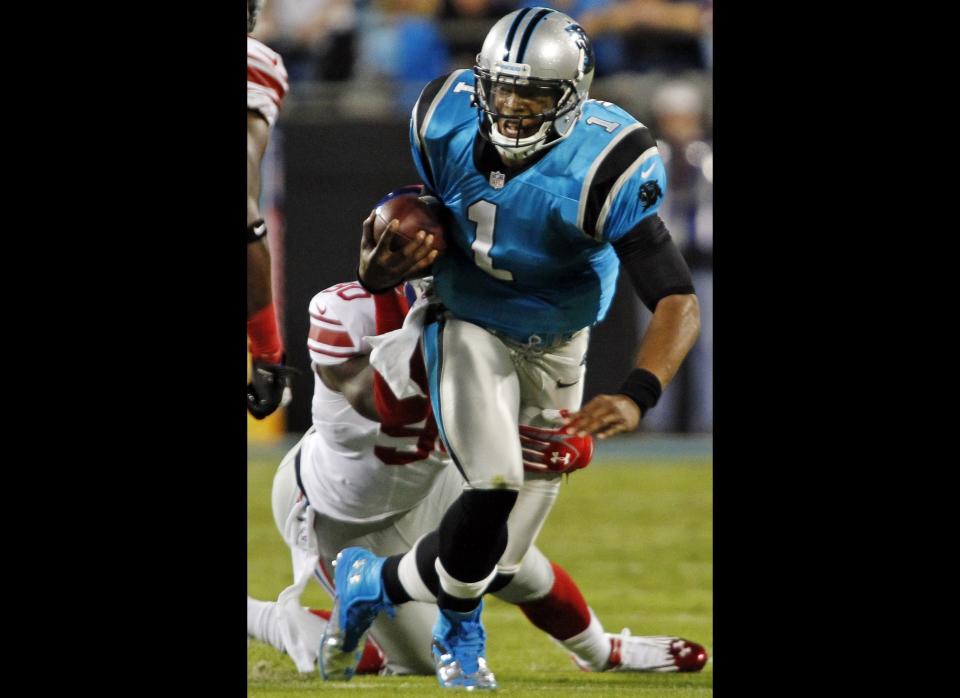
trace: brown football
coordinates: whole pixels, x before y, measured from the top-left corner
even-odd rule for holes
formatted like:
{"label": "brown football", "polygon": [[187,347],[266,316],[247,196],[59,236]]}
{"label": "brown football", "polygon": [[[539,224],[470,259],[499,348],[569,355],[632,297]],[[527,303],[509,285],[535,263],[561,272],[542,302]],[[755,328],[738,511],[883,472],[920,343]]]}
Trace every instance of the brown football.
{"label": "brown football", "polygon": [[374,239],[379,240],[390,221],[397,219],[400,223],[392,248],[398,249],[408,242],[416,238],[417,233],[421,230],[434,236],[432,247],[442,253],[446,247],[444,225],[441,219],[442,205],[432,197],[420,195],[419,190],[407,193],[399,193],[377,205],[374,226]]}

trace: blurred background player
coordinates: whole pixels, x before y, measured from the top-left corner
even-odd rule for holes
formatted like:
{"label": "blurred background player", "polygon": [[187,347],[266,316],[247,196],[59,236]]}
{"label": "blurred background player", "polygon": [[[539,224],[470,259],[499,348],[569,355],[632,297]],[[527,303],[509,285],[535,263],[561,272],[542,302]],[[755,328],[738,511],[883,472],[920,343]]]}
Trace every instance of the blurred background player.
{"label": "blurred background player", "polygon": [[[435,553],[415,548],[397,565],[355,547],[341,553],[337,575],[337,605],[330,643],[346,650],[378,612],[388,612],[436,574],[439,614],[434,630],[434,657],[441,686],[485,688],[496,684],[485,664],[485,635],[480,618],[482,596],[497,575],[505,552],[512,546],[511,563],[521,560],[531,541],[510,539],[507,522],[524,482],[521,441],[504,437],[517,432],[519,415],[528,407],[575,410],[580,407],[590,326],[605,318],[621,263],[653,317],[639,345],[634,368],[616,393],[597,395],[569,419],[569,432],[603,438],[636,429],[644,413],[653,408],[699,335],[699,310],[689,270],[657,213],[666,189],[664,167],[651,132],[616,105],[586,99],[596,65],[592,45],[582,28],[571,18],[550,8],[526,8],[507,15],[490,29],[473,71],[461,70],[428,83],[414,109],[409,134],[419,176],[451,212],[447,252],[433,264],[434,284],[443,309],[424,325],[423,340],[435,417],[445,445],[466,483],[463,492],[441,520]],[[422,248],[391,253],[369,240],[362,249],[358,279],[371,292],[387,292],[421,262]],[[385,376],[391,369],[373,362]]]}
{"label": "blurred background player", "polygon": [[[328,614],[303,609],[299,599],[312,575],[333,597],[331,561],[344,546],[363,545],[383,556],[404,552],[416,541],[436,528],[445,510],[460,494],[463,481],[437,443],[437,430],[428,399],[416,397],[398,401],[369,363],[371,347],[367,339],[401,327],[413,295],[412,287],[374,296],[355,283],[340,283],[316,295],[311,302],[308,347],[314,369],[313,425],[282,461],[274,479],[272,501],[275,522],[291,551],[295,583],[281,593],[276,603],[248,599],[248,634],[288,654],[302,673],[314,670]],[[571,577],[557,563],[552,563],[535,547],[531,547],[514,577],[502,576],[494,584],[497,596],[520,607],[532,623],[568,650],[582,669],[596,671],[698,671],[707,657],[703,647],[676,637],[632,637],[627,630],[618,635],[606,634]],[[422,603],[410,603],[398,608],[395,617],[380,616],[375,622],[358,671],[397,674],[431,674],[430,633],[436,615],[435,596],[426,588],[420,590]],[[562,436],[556,429],[520,427],[528,478],[555,477],[588,465],[593,448],[589,437]],[[509,524],[515,527],[541,523],[543,502],[535,493],[522,494]],[[414,375],[424,389],[428,387],[419,350],[414,357]],[[547,491],[547,510],[555,492]]]}
{"label": "blurred background player", "polygon": [[689,265],[700,302],[703,337],[693,348],[677,375],[672,388],[646,425],[659,431],[682,432],[709,432],[712,428],[712,192],[712,144],[705,127],[705,106],[700,92],[690,80],[675,78],[659,85],[653,93],[651,103],[658,140],[658,148],[664,161],[671,193],[661,209],[660,214]]}
{"label": "blurred background player", "polygon": [[[259,208],[261,163],[268,144],[270,130],[276,120],[288,88],[286,71],[281,56],[249,35],[247,41],[247,331],[252,362],[251,378],[247,391],[247,408],[256,419],[262,419],[274,412],[285,398],[289,401],[288,370],[284,366],[284,352],[273,301],[269,249],[266,239],[267,229]],[[248,32],[253,31],[264,0],[247,0]]]}

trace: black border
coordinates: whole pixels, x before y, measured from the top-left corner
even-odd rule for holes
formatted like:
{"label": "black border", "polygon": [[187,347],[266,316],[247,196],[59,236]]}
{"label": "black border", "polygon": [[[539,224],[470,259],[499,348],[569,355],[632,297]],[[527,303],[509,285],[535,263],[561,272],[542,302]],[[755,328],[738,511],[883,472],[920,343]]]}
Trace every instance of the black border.
{"label": "black border", "polygon": [[[42,158],[80,201],[51,195],[38,210],[52,265],[43,264],[45,283],[57,296],[56,305],[38,304],[35,311],[55,320],[54,355],[35,362],[51,385],[38,419],[42,433],[27,446],[43,455],[39,466],[30,466],[34,492],[45,491],[50,503],[34,502],[32,517],[51,526],[49,533],[22,534],[44,552],[25,580],[54,576],[56,586],[30,599],[54,610],[52,620],[30,624],[46,631],[45,639],[31,647],[49,647],[58,659],[79,664],[52,672],[104,687],[147,686],[154,692],[179,694],[187,684],[198,695],[245,695],[247,687],[243,612],[246,581],[245,239],[245,14],[237,2],[232,19],[217,3],[200,4],[128,15],[84,16],[83,28],[104,28],[104,35],[72,32],[85,49],[32,75],[57,94],[57,131],[82,147],[83,153],[54,152]],[[76,94],[59,85],[65,74],[81,79]],[[62,224],[49,222],[58,214],[69,218]]]}

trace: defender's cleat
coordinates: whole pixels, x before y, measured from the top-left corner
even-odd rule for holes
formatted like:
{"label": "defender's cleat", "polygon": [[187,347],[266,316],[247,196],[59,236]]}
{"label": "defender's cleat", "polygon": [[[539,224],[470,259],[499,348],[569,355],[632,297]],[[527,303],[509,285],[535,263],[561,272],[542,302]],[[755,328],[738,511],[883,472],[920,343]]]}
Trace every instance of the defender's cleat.
{"label": "defender's cleat", "polygon": [[485,658],[485,632],[480,619],[483,602],[471,613],[462,613],[441,609],[433,631],[432,651],[438,681],[441,688],[458,688],[470,691],[478,689],[495,689],[497,685],[494,675],[487,666]]}
{"label": "defender's cleat", "polygon": [[336,597],[330,620],[322,637],[318,664],[323,680],[348,680],[352,678],[362,657],[364,645],[369,628],[379,613],[385,610],[392,618],[396,612],[383,587],[381,571],[386,558],[378,557],[363,548],[349,547],[340,552],[335,563],[335,577]]}
{"label": "defender's cleat", "polygon": [[[611,653],[604,671],[657,672],[696,672],[701,671],[709,658],[703,646],[682,638],[663,636],[632,636],[629,629],[624,628],[619,635],[605,633],[611,644]],[[584,671],[590,670],[587,665],[574,656],[573,660]]]}

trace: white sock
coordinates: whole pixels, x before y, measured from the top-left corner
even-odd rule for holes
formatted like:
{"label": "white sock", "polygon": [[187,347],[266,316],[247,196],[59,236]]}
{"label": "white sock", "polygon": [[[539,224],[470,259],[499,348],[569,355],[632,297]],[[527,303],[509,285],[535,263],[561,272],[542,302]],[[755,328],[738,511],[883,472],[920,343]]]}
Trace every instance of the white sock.
{"label": "white sock", "polygon": [[611,649],[610,639],[605,635],[602,625],[592,609],[590,609],[591,621],[587,629],[572,637],[558,642],[574,654],[593,671],[602,671],[606,666]]}
{"label": "white sock", "polygon": [[456,579],[444,568],[438,556],[435,560],[435,568],[438,574],[441,589],[449,595],[459,599],[479,599],[485,590],[497,575],[497,567],[495,566],[486,578],[473,582],[464,582]]}
{"label": "white sock", "polygon": [[282,652],[286,652],[280,625],[277,618],[277,603],[259,601],[247,596],[247,631],[248,635],[260,641],[268,644]]}
{"label": "white sock", "polygon": [[419,539],[414,547],[402,557],[398,567],[398,575],[403,588],[414,600],[429,603],[436,603],[436,598],[421,578],[417,567],[416,558],[417,549],[420,542]]}

